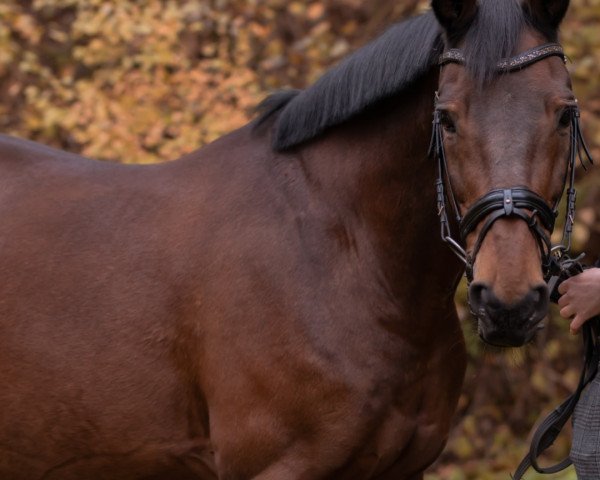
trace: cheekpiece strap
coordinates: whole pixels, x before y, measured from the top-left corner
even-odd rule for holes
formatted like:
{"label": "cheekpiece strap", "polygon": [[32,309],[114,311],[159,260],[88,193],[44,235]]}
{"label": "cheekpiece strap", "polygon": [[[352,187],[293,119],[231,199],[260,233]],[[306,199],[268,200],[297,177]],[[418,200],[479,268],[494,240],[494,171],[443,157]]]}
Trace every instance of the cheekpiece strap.
{"label": "cheekpiece strap", "polygon": [[[520,70],[548,57],[555,56],[561,57],[566,64],[567,58],[561,45],[556,43],[548,43],[531,49],[510,58],[500,60],[496,67],[498,73],[508,73]],[[466,58],[460,49],[450,49],[441,55],[438,62],[440,66],[450,63],[454,63],[464,65],[466,62]]]}

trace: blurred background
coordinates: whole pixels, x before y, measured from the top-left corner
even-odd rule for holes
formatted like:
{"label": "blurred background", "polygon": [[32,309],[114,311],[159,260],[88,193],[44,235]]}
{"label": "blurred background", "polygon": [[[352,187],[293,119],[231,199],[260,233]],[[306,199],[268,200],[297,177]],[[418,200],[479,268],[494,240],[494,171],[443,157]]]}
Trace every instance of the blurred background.
{"label": "blurred background", "polygon": [[[175,159],[246,123],[252,117],[253,107],[270,92],[283,87],[305,88],[330,66],[386,29],[392,23],[427,9],[426,0],[303,0],[2,0],[0,7],[0,131],[103,160],[130,163],[149,163]],[[444,454],[430,470],[426,480],[506,479],[527,449],[528,433],[540,415],[549,411],[575,389],[581,365],[580,338],[569,336],[567,322],[554,315],[535,343],[521,350],[498,352],[486,349],[477,338],[465,305],[465,288],[461,286],[456,297],[469,349],[469,365],[454,428]],[[561,39],[571,60],[569,66],[583,112],[582,125],[596,157],[600,162],[600,0],[573,0]],[[575,233],[575,251],[588,253],[589,262],[600,256],[600,169],[593,169],[578,173],[579,198],[578,223]],[[569,432],[558,441],[547,461],[568,454]],[[576,479],[572,469],[547,479]]]}

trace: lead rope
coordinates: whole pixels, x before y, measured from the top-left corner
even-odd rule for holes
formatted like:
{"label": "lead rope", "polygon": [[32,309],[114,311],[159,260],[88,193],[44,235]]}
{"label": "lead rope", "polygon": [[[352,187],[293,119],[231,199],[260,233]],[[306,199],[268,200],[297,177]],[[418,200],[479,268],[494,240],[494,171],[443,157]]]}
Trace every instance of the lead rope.
{"label": "lead rope", "polygon": [[[538,463],[538,457],[552,445],[573,413],[582,393],[585,388],[596,376],[600,359],[599,339],[600,327],[600,315],[589,320],[583,325],[584,363],[577,388],[573,394],[566,399],[545,418],[537,428],[532,438],[530,449],[517,468],[516,472],[510,477],[514,480],[521,480],[526,471],[531,467],[540,474],[550,474],[560,472],[572,464],[572,460],[568,457],[562,461],[550,467],[541,467]],[[572,260],[564,255],[561,259],[554,261],[553,274],[548,283],[551,291],[551,299],[557,303],[559,297],[558,288],[561,282],[582,272],[583,268],[579,261],[582,256]]]}

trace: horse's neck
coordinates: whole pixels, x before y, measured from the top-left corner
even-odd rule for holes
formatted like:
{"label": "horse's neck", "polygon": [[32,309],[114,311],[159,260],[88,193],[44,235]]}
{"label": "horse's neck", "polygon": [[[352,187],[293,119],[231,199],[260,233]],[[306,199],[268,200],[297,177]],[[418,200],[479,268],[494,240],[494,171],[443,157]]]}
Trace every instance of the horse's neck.
{"label": "horse's neck", "polygon": [[309,181],[319,189],[323,198],[336,210],[348,212],[346,218],[354,218],[357,224],[367,231],[372,252],[378,259],[379,277],[382,273],[392,290],[398,290],[398,295],[416,297],[422,294],[426,282],[428,294],[445,295],[445,299],[451,298],[460,267],[439,237],[439,225],[435,210],[435,164],[427,155],[431,131],[431,121],[436,75],[432,75],[392,102],[337,129],[302,152],[302,161]]}

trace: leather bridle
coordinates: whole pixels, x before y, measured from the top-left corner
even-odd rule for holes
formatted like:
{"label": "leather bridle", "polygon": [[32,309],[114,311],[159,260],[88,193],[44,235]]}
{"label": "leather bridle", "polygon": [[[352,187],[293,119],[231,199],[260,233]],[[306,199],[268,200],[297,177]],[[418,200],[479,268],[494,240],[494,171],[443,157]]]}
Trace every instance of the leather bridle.
{"label": "leather bridle", "polygon": [[[502,218],[511,218],[520,219],[526,222],[540,249],[544,276],[547,280],[552,274],[552,265],[555,260],[570,250],[575,211],[576,196],[575,183],[575,164],[578,156],[583,166],[584,155],[590,163],[593,163],[591,155],[583,137],[579,123],[580,113],[577,107],[571,107],[570,134],[570,151],[562,189],[563,195],[566,187],[567,197],[566,216],[562,240],[560,244],[552,246],[550,238],[558,212],[559,199],[552,207],[538,194],[525,186],[520,186],[492,190],[474,202],[463,217],[453,192],[444,149],[441,113],[437,106],[438,95],[436,91],[436,107],[434,111],[433,129],[429,152],[431,156],[437,160],[438,172],[436,181],[437,207],[441,228],[441,237],[464,264],[466,268],[465,273],[469,284],[473,279],[473,269],[477,255],[486,236],[496,221]],[[511,58],[501,60],[496,67],[497,72],[507,74],[521,70],[539,61],[552,56],[558,56],[566,63],[567,59],[560,44],[550,43],[533,48]],[[449,200],[457,222],[462,242],[485,220],[470,254],[453,236],[448,216],[447,200]],[[450,63],[465,65],[466,61],[464,54],[459,49],[449,49],[438,58],[440,67]]]}
{"label": "leather bridle", "polygon": [[[568,255],[570,248],[576,206],[575,171],[577,156],[585,170],[585,158],[591,165],[593,161],[580,129],[580,112],[577,106],[570,108],[570,150],[561,195],[552,207],[538,194],[525,186],[492,190],[474,202],[462,217],[454,194],[444,150],[441,112],[437,104],[438,96],[436,91],[436,104],[430,148],[430,155],[437,160],[438,172],[436,183],[437,205],[441,228],[441,236],[466,267],[465,273],[469,284],[473,279],[473,269],[476,258],[486,236],[496,221],[502,218],[513,218],[525,221],[537,242],[541,255],[544,278],[548,284],[552,300],[556,302],[558,282],[581,272],[580,257],[571,260]],[[557,473],[573,462],[568,458],[554,466],[543,468],[537,463],[538,456],[551,446],[570,417],[584,388],[596,377],[600,355],[600,317],[584,323],[583,334],[585,350],[585,363],[577,390],[548,416],[540,425],[533,437],[530,450],[516,470],[513,480],[521,480],[528,468],[532,467],[540,473]],[[536,47],[509,59],[500,60],[496,67],[498,73],[510,74],[551,56],[559,56],[567,63],[562,47],[554,42]],[[461,244],[453,238],[448,216],[447,200],[449,200],[457,221],[462,242],[466,242],[467,236],[483,223],[471,253],[467,252]],[[566,215],[562,239],[560,244],[553,246],[550,239],[558,212],[558,205],[566,189],[567,194]],[[462,51],[452,48],[441,55],[439,61],[440,68],[449,63],[465,65],[466,61]]]}

